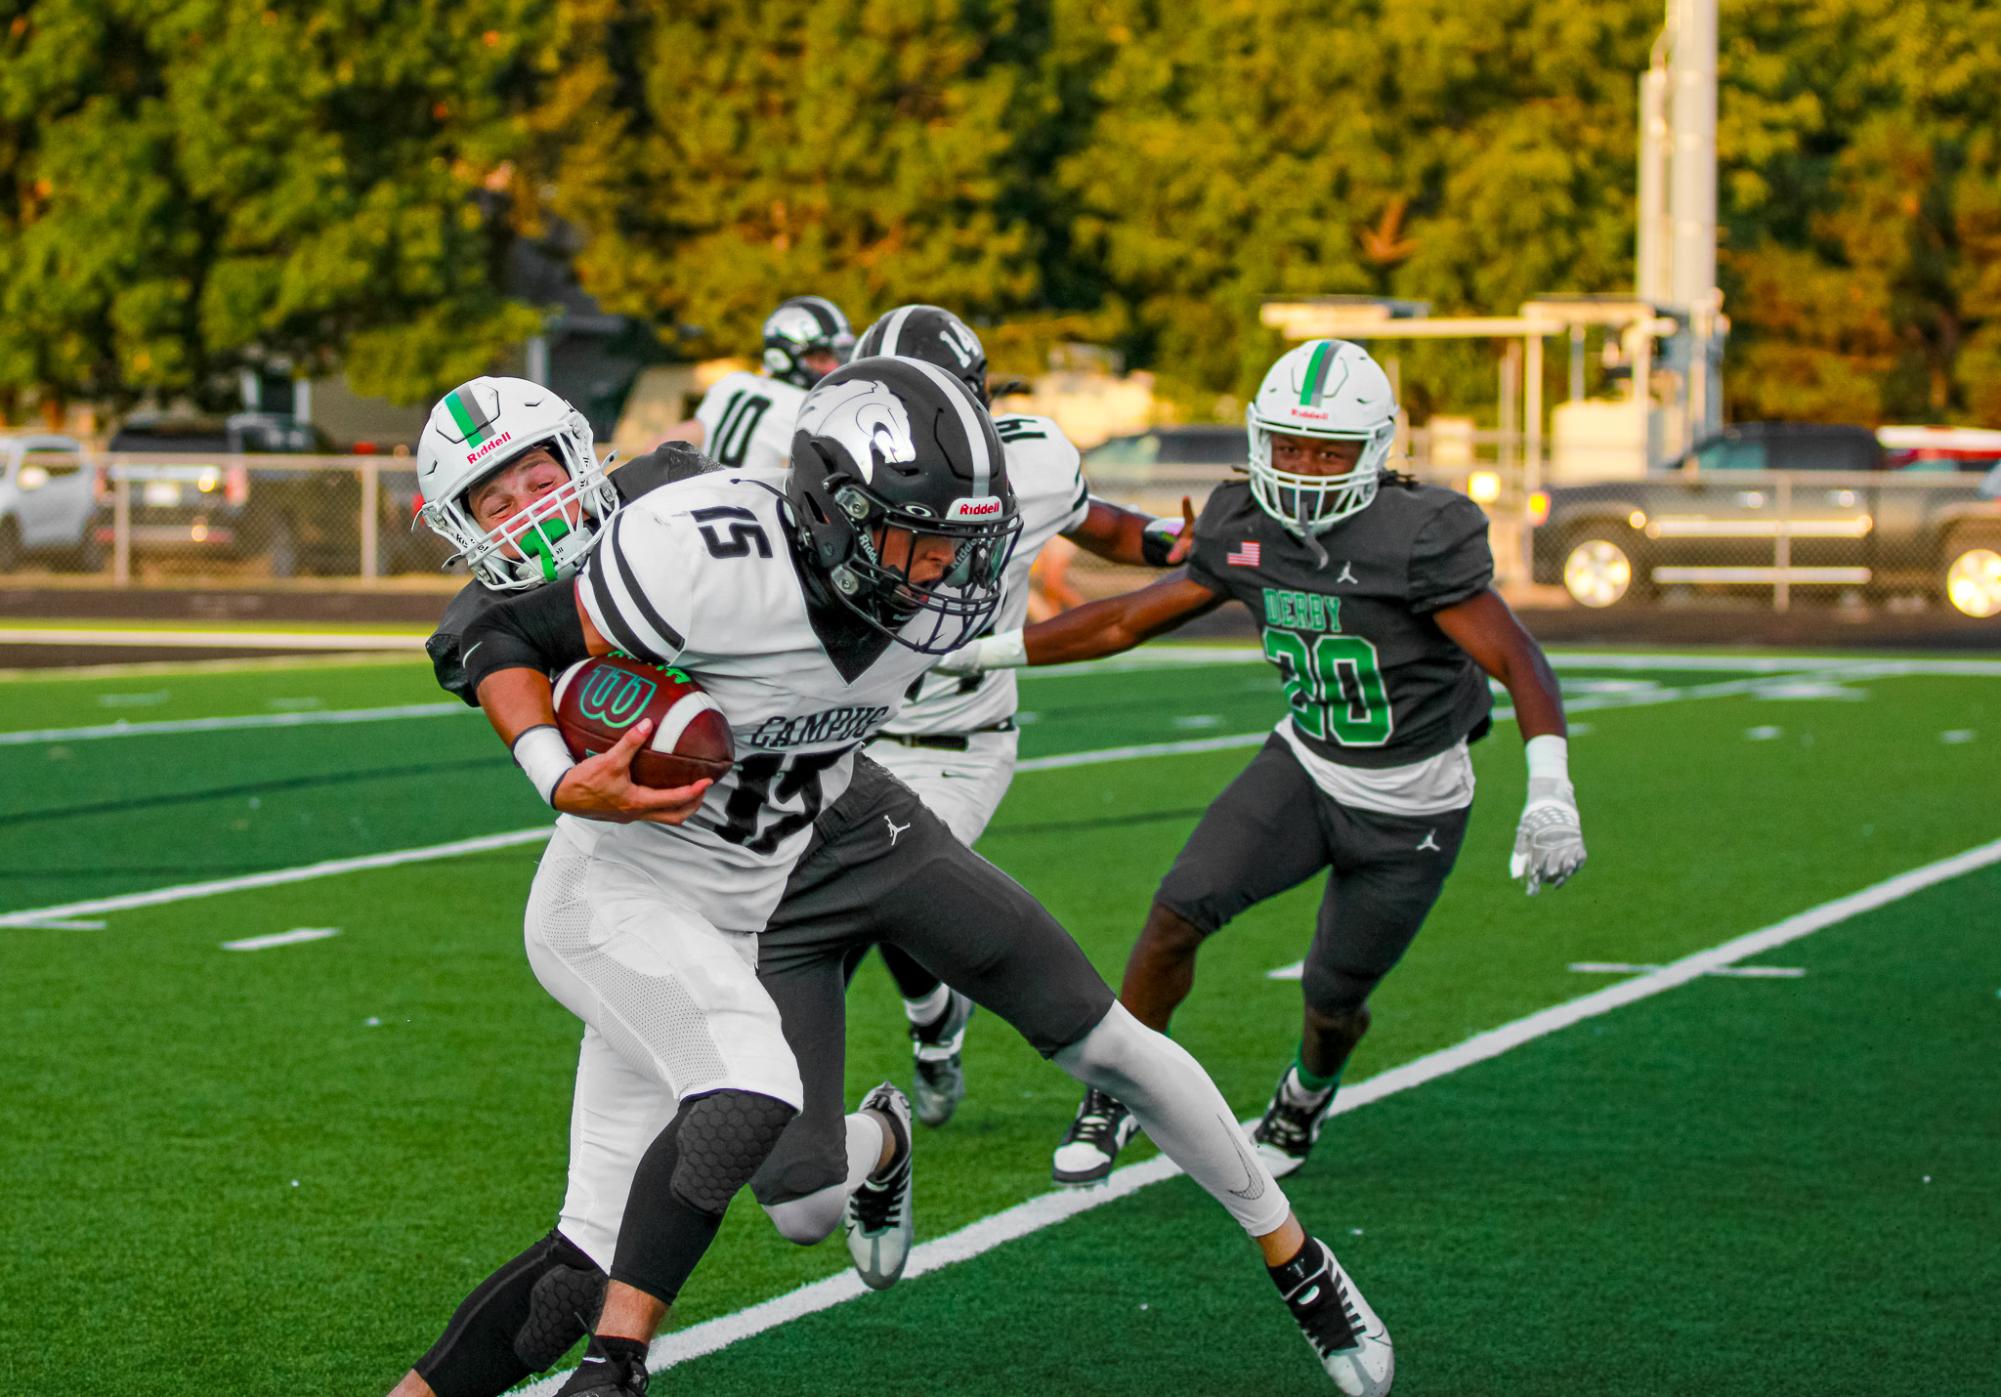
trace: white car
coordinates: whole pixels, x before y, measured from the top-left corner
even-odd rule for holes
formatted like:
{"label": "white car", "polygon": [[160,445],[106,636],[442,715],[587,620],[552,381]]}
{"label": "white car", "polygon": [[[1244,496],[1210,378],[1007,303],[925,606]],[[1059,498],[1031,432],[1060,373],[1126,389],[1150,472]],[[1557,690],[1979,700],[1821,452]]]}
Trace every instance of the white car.
{"label": "white car", "polygon": [[94,474],[77,439],[53,434],[24,433],[0,435],[0,572],[11,571],[29,558],[53,555],[52,560],[71,567],[94,567],[100,550],[93,525],[97,509]]}

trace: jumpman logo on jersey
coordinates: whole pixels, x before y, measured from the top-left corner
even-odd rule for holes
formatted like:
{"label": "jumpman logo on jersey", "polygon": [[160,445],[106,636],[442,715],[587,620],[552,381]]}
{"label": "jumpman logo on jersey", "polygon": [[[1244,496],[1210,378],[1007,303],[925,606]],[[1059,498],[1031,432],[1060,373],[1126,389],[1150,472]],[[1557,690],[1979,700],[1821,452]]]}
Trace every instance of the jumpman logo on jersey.
{"label": "jumpman logo on jersey", "polygon": [[1428,830],[1422,842],[1416,847],[1416,851],[1425,851],[1442,852],[1442,848],[1435,843],[1435,829]]}
{"label": "jumpman logo on jersey", "polygon": [[898,837],[902,832],[906,831],[912,827],[908,825],[898,826],[887,813],[883,817],[889,829],[892,847],[894,847]]}
{"label": "jumpman logo on jersey", "polygon": [[1348,583],[1358,585],[1358,580],[1352,570],[1352,561],[1345,560],[1340,574],[1333,581],[1337,583]]}

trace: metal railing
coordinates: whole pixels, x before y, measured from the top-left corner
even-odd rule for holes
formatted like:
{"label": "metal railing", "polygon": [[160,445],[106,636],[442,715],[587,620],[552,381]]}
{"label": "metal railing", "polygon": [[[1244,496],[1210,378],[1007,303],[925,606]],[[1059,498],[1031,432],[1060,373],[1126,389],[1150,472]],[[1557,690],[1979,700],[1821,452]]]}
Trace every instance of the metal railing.
{"label": "metal railing", "polygon": [[[1908,607],[1948,605],[1969,615],[2001,610],[2001,499],[1982,495],[1980,471],[1652,473],[1642,478],[1536,490],[1526,441],[1504,432],[1461,433],[1441,452],[1418,431],[1394,464],[1425,481],[1468,493],[1488,511],[1499,582],[1544,602],[1597,606],[1753,599],[1783,611],[1809,596]],[[181,456],[127,453],[23,461],[0,484],[0,575],[18,578],[56,572],[120,587],[456,587],[464,574],[441,571],[452,550],[428,530],[410,528],[417,497],[414,465],[407,457],[251,455]],[[1184,494],[1199,504],[1233,469],[1222,464],[1127,466],[1091,473],[1098,494],[1157,514],[1178,515]],[[1070,570],[1079,592],[1094,597],[1144,584],[1150,574],[1077,556]]]}

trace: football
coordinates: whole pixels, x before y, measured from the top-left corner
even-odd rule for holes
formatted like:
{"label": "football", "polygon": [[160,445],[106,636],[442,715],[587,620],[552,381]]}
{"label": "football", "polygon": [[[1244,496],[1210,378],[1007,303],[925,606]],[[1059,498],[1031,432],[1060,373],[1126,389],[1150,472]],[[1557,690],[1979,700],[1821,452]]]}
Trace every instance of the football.
{"label": "football", "polygon": [[733,743],[729,726],[719,707],[685,672],[616,653],[585,660],[566,669],[553,686],[557,725],[573,756],[580,761],[608,750],[638,720],[650,717],[655,727],[648,745],[637,753],[631,767],[634,783],[658,789],[681,787],[703,778],[718,779],[733,765]]}

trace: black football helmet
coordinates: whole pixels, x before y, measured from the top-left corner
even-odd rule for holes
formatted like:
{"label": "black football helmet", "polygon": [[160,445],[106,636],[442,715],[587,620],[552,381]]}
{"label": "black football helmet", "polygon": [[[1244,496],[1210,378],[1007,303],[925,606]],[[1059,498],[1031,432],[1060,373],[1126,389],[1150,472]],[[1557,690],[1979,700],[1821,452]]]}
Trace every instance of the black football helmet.
{"label": "black football helmet", "polygon": [[984,406],[990,405],[986,352],[976,333],[951,311],[933,305],[915,304],[901,307],[881,317],[864,332],[855,349],[855,357],[891,355],[923,360],[940,366],[966,384]]}
{"label": "black football helmet", "polygon": [[820,376],[803,362],[807,353],[830,352],[845,363],[853,352],[855,341],[851,326],[842,311],[831,300],[816,296],[803,296],[786,299],[763,323],[763,365],[769,376],[809,390]]}
{"label": "black football helmet", "polygon": [[[881,356],[855,360],[821,379],[801,405],[792,446],[787,492],[800,556],[841,604],[903,645],[924,653],[941,654],[960,647],[987,625],[1000,601],[1003,570],[1022,526],[993,421],[961,379],[925,361]],[[955,546],[951,565],[937,582],[913,581],[910,564],[917,536],[944,537]],[[914,535],[902,563],[889,562],[884,545],[891,529]]]}

